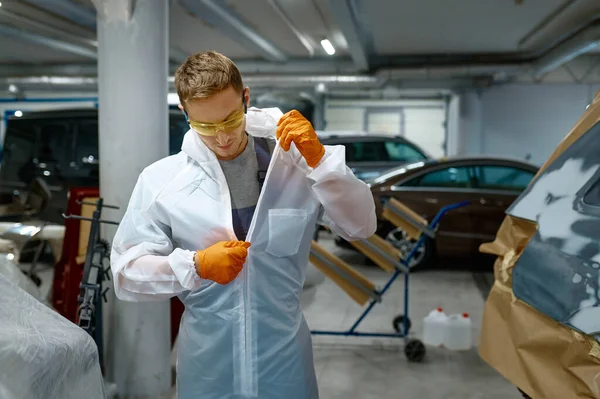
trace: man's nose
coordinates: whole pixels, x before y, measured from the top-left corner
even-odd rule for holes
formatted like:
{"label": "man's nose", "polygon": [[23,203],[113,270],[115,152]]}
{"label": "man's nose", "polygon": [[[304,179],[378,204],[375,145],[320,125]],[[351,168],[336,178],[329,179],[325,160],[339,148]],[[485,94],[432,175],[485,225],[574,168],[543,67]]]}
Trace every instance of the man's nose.
{"label": "man's nose", "polygon": [[220,130],[221,131],[218,131],[215,137],[216,140],[219,145],[223,146],[227,145],[229,140],[227,135],[224,131]]}

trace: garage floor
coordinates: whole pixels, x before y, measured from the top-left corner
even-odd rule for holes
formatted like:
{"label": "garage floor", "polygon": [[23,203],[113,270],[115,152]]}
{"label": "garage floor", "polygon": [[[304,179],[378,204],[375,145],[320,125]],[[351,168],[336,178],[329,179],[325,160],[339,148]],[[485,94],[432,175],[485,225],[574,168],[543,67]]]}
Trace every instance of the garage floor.
{"label": "garage floor", "polygon": [[[421,363],[408,363],[403,351],[403,340],[313,336],[315,362],[322,399],[418,398],[445,399],[499,399],[522,398],[516,388],[480,359],[476,347],[467,352],[453,352],[443,349],[429,348],[425,360]],[[474,345],[478,340],[484,303],[484,299],[493,281],[491,273],[476,273],[457,266],[447,271],[439,266],[432,270],[424,270],[411,275],[410,294],[410,317],[413,323],[412,336],[420,338],[422,331],[422,318],[431,310],[440,305],[448,313],[468,312],[472,318]],[[361,308],[333,283],[328,278],[321,283],[306,290],[302,298],[306,318],[311,329],[348,329],[361,313]],[[399,279],[363,322],[360,330],[372,332],[393,332],[391,320],[402,311],[404,293],[403,279]],[[336,248],[331,240],[324,234],[320,243],[357,268],[378,286],[383,286],[390,275],[373,266],[358,266],[363,263],[363,257],[353,251]]]}

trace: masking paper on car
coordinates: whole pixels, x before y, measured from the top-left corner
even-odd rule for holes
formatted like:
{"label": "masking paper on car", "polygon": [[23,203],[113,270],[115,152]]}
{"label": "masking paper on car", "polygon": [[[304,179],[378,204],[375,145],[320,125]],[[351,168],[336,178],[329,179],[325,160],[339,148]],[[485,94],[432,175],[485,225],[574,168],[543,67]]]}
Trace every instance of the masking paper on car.
{"label": "masking paper on car", "polygon": [[600,398],[600,346],[597,335],[600,329],[599,297],[600,231],[600,104],[598,96],[544,165],[529,186],[507,211],[507,215],[493,243],[483,244],[480,251],[498,256],[495,265],[495,283],[486,302],[483,319],[480,352],[484,360],[533,398]]}
{"label": "masking paper on car", "polygon": [[11,399],[40,398],[49,399],[105,399],[105,393],[97,348],[92,338],[86,332],[34,298],[2,275],[0,275],[0,399]]}

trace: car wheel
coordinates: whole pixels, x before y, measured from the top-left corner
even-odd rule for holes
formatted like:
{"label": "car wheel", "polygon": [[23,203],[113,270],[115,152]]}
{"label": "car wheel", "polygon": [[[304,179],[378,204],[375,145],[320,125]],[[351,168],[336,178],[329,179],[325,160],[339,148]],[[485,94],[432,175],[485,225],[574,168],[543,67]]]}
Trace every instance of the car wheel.
{"label": "car wheel", "polygon": [[[411,238],[400,228],[394,228],[386,234],[385,239],[402,252],[406,256],[411,252],[418,242]],[[428,238],[426,238],[424,243],[416,251],[409,264],[410,269],[412,270],[426,266],[431,260],[433,256],[433,241]]]}

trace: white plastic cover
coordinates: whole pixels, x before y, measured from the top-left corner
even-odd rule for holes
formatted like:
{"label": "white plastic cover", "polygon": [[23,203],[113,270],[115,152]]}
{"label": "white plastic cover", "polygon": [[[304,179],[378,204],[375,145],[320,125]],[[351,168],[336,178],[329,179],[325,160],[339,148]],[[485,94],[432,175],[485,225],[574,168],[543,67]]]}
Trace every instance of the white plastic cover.
{"label": "white plastic cover", "polygon": [[4,276],[8,281],[19,287],[38,300],[41,300],[41,296],[40,291],[30,278],[27,277],[20,269],[13,259],[17,258],[11,253],[0,253],[0,275]]}
{"label": "white plastic cover", "polygon": [[0,274],[0,398],[5,399],[90,399],[105,398],[105,393],[98,355],[97,347],[91,337],[83,330],[37,300]]}
{"label": "white plastic cover", "polygon": [[[200,278],[194,266],[193,255],[196,249],[207,248],[217,242],[236,239],[232,223],[229,187],[215,154],[207,148],[192,130],[184,138],[181,153],[157,162],[142,172],[113,242],[111,269],[117,298],[130,301],[162,301],[178,294],[185,307],[178,338],[177,377],[178,397],[182,399],[232,399],[237,398],[284,399],[314,399],[319,397],[313,359],[311,335],[303,315],[299,297],[305,281],[311,244],[316,224],[322,223],[347,240],[366,239],[376,232],[375,204],[369,187],[355,177],[346,165],[344,146],[326,146],[326,154],[315,168],[309,167],[294,144],[287,153],[278,144],[274,150],[246,240],[252,243],[243,270],[232,283],[221,285]],[[275,136],[281,110],[249,108],[246,118],[246,131],[255,136]]]}

